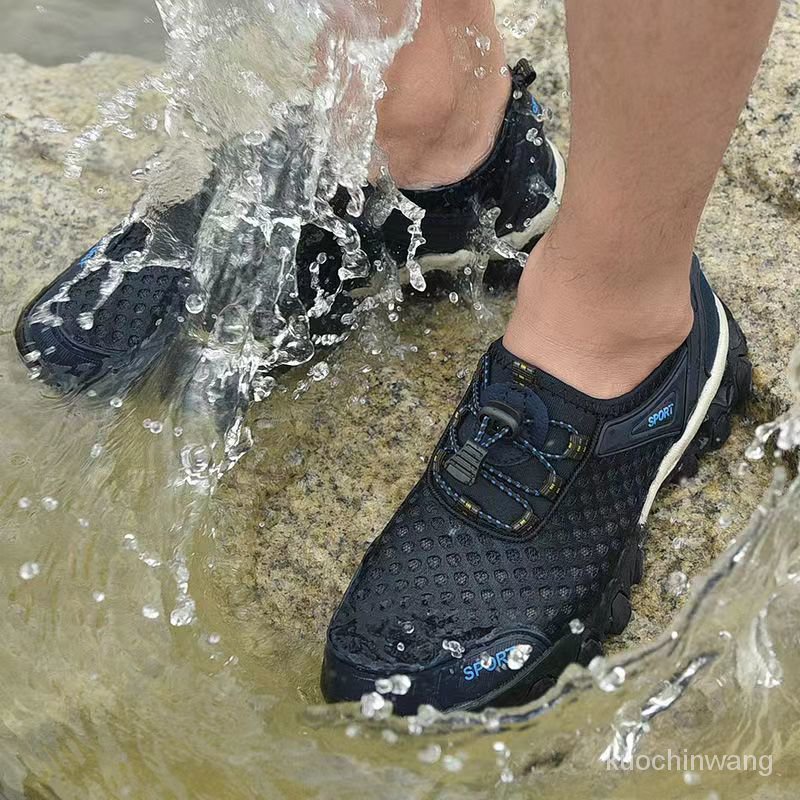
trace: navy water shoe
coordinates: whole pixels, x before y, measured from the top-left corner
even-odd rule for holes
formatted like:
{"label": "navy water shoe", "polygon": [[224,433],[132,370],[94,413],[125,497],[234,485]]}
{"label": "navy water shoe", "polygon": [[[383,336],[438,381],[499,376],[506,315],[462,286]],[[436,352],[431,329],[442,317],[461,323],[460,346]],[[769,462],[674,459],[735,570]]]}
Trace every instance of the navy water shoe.
{"label": "navy water shoe", "polygon": [[[186,313],[192,313],[193,294],[198,293],[190,271],[198,229],[213,193],[212,179],[200,194],[184,203],[154,214],[133,213],[127,222],[88,251],[39,294],[20,316],[16,331],[17,346],[26,364],[36,369],[44,381],[62,391],[80,391],[102,380],[110,392],[126,388],[158,359]],[[471,262],[476,238],[489,213],[502,252],[508,247],[528,251],[554,218],[564,179],[564,161],[544,135],[545,112],[528,91],[536,75],[525,60],[513,69],[513,92],[495,148],[484,164],[463,182],[431,190],[403,192],[408,199],[426,211],[421,233],[424,239],[416,254],[421,270],[457,270]],[[332,233],[309,224],[303,230],[297,255],[299,296],[308,313],[312,339],[317,346],[333,345],[345,338],[352,325],[348,319],[361,297],[370,292],[373,275],[357,278],[341,276],[342,252]],[[347,194],[341,190],[332,203],[337,213],[351,223],[371,266],[387,254],[401,265],[405,263],[411,239],[408,219],[396,209],[376,227],[370,226],[370,190],[362,217],[347,216]],[[242,283],[260,264],[231,267],[236,276],[223,276],[223,283]],[[227,300],[212,296],[205,308],[207,316]],[[147,254],[132,270],[124,265]],[[508,266],[516,277],[515,265]]]}
{"label": "navy water shoe", "polygon": [[399,713],[413,713],[422,702],[443,710],[525,702],[547,690],[571,661],[585,665],[600,652],[607,634],[621,632],[630,618],[630,586],[642,579],[643,528],[658,490],[667,480],[694,474],[700,454],[720,447],[729,435],[731,416],[749,394],[751,371],[744,335],[706,281],[695,258],[691,281],[695,322],[688,339],[637,388],[618,399],[597,401],[515,357],[498,340],[483,356],[471,384],[441,438],[422,478],[369,549],[329,626],[321,685],[328,701],[356,700],[373,691],[388,691]]}

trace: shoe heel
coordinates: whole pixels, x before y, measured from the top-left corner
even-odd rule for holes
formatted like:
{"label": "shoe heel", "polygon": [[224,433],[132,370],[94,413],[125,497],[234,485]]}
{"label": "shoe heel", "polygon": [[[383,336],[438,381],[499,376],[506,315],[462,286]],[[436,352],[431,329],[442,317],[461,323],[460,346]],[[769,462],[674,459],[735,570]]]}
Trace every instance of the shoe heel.
{"label": "shoe heel", "polygon": [[732,417],[743,409],[752,392],[752,365],[748,357],[748,350],[746,338],[727,308],[730,341],[726,368],[720,387],[696,436],[687,449],[669,479],[673,483],[695,476],[699,467],[699,460],[703,454],[720,449],[730,436]]}

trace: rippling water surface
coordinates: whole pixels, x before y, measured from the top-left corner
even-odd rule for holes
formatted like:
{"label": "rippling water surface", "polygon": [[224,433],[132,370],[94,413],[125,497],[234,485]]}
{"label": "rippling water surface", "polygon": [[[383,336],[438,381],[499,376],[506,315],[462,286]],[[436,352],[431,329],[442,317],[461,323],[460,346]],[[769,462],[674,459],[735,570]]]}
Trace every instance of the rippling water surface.
{"label": "rippling water surface", "polygon": [[[528,708],[442,716],[426,707],[412,720],[366,717],[355,707],[322,708],[317,683],[321,646],[295,639],[248,610],[238,563],[218,540],[246,519],[245,503],[234,512],[218,501],[218,487],[250,447],[248,400],[254,392],[279,431],[298,385],[312,384],[321,404],[356,394],[361,352],[371,352],[379,365],[412,353],[425,323],[419,307],[405,311],[399,335],[387,323],[398,315],[398,278],[388,261],[379,302],[364,304],[353,318],[359,330],[334,361],[336,382],[306,366],[314,354],[290,269],[301,222],[321,220],[348,242],[325,206],[334,185],[350,186],[356,207],[369,160],[381,70],[414,27],[417,10],[412,3],[395,26],[379,20],[366,0],[357,27],[343,25],[336,4],[261,0],[157,0],[170,45],[168,65],[136,86],[123,87],[74,142],[65,159],[65,179],[79,176],[95,142],[130,123],[126,115],[147,92],[165,95],[171,144],[146,171],[148,204],[190,192],[214,164],[216,189],[191,266],[206,287],[230,266],[220,253],[254,258],[253,237],[262,237],[262,268],[254,285],[231,280],[230,312],[203,326],[190,323],[160,368],[132,391],[108,397],[59,398],[26,374],[8,331],[0,335],[0,438],[5,453],[0,470],[0,797],[20,798],[525,797],[794,797],[798,775],[800,668],[796,611],[800,597],[800,484],[779,467],[771,490],[662,638],[642,649],[568,671],[550,695]],[[750,755],[763,759],[750,772],[708,772],[684,762],[669,771],[627,769],[642,756],[673,754]],[[764,430],[752,457],[797,446],[800,410]],[[3,319],[10,319],[28,297],[2,297]],[[287,434],[266,457],[284,458],[295,444]],[[206,296],[186,316],[202,318]],[[799,397],[800,358],[791,367]],[[357,251],[347,269],[364,269]],[[286,324],[264,326],[264,314]]]}

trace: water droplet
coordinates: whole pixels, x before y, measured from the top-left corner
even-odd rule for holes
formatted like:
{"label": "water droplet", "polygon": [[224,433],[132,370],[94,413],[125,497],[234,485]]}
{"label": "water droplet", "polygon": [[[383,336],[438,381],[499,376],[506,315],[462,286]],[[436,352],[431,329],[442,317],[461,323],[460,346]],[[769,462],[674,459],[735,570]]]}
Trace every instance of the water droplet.
{"label": "water droplet", "polygon": [[102,454],[104,449],[102,445],[96,442],[92,447],[90,451],[90,456],[93,458],[98,458]]}
{"label": "water droplet", "polygon": [[186,310],[191,314],[199,314],[205,309],[205,301],[199,294],[190,294],[186,299],[185,304]]}
{"label": "water droplet", "polygon": [[584,632],[585,628],[584,624],[578,619],[571,620],[569,625],[570,629],[573,634],[580,634]]}
{"label": "water droplet", "polygon": [[390,693],[392,690],[392,680],[385,678],[380,678],[375,680],[374,685],[377,692],[382,695]]}
{"label": "water droplet", "polygon": [[677,536],[672,541],[672,547],[676,550],[682,550],[690,545],[690,540],[685,537]]}
{"label": "water droplet", "polygon": [[109,405],[113,408],[120,408],[123,404],[123,400],[119,397],[114,397],[109,401]]}
{"label": "water droplet", "polygon": [[451,654],[455,658],[459,659],[463,657],[465,650],[461,643],[455,640],[443,640],[442,645],[442,649]]}
{"label": "water droplet", "polygon": [[248,132],[244,135],[243,139],[246,144],[253,146],[257,146],[262,145],[266,140],[266,135],[262,132],[257,130]]}
{"label": "water droplet", "polygon": [[59,505],[59,501],[51,496],[46,496],[41,499],[41,504],[45,511],[51,512],[56,510]]}
{"label": "water droplet", "polygon": [[624,667],[616,666],[610,670],[606,670],[606,662],[604,658],[597,656],[589,665],[589,670],[595,679],[597,685],[602,691],[609,692],[615,691],[625,682],[626,674]]}
{"label": "water droplet", "polygon": [[500,727],[500,714],[498,710],[493,708],[488,708],[481,713],[481,721],[484,727],[488,732],[493,733],[499,731]]}
{"label": "water droplet", "polygon": [[533,649],[532,645],[524,644],[520,644],[510,650],[507,661],[509,669],[513,670],[517,670],[521,669],[531,656]]}
{"label": "water droplet", "polygon": [[23,580],[27,581],[31,580],[40,574],[41,570],[40,565],[35,562],[25,562],[19,569],[19,577]]}
{"label": "water droplet", "polygon": [[765,451],[763,445],[759,442],[754,442],[748,446],[745,451],[745,457],[749,460],[754,461],[764,459]]}
{"label": "water droplet", "polygon": [[160,618],[160,611],[154,606],[150,605],[146,605],[142,607],[142,615],[147,619],[154,620]]}
{"label": "water droplet", "polygon": [[445,755],[442,760],[442,766],[449,772],[455,773],[460,771],[464,765],[462,759],[452,755]]}
{"label": "water droplet", "polygon": [[212,633],[208,635],[207,640],[210,645],[218,645],[221,640],[220,634],[216,633]]}
{"label": "water droplet", "polygon": [[475,77],[481,80],[485,78],[487,74],[486,68],[482,66],[479,66],[474,69],[474,73]]}
{"label": "water droplet", "polygon": [[665,586],[668,593],[677,597],[683,595],[687,590],[689,581],[687,575],[680,571],[673,571],[667,578]]}
{"label": "water droplet", "polygon": [[106,596],[102,591],[94,591],[92,594],[93,600],[97,603],[101,603],[105,600]]}
{"label": "water droplet", "polygon": [[404,652],[405,648],[405,646],[403,642],[398,642],[396,646],[397,651],[402,652]]}
{"label": "water droplet", "polygon": [[476,46],[484,55],[490,51],[492,43],[490,38],[485,35],[480,35],[475,38],[475,42]]}
{"label": "water droplet", "polygon": [[407,694],[411,686],[411,680],[409,676],[397,674],[390,677],[391,687],[391,693],[396,695],[403,696]]}
{"label": "water droplet", "polygon": [[22,497],[18,500],[17,504],[20,509],[26,509],[30,508],[31,504],[31,500],[27,497]]}
{"label": "water droplet", "polygon": [[422,763],[431,764],[436,763],[441,757],[442,750],[440,745],[436,744],[432,744],[418,752],[418,758]]}
{"label": "water droplet", "polygon": [[452,304],[456,304],[459,302],[459,298],[458,294],[454,291],[452,291],[449,295],[449,300]]}
{"label": "water droplet", "polygon": [[309,370],[309,376],[316,382],[325,380],[330,375],[330,368],[327,362],[323,361],[320,361]]}
{"label": "water droplet", "polygon": [[196,618],[195,610],[196,611],[194,599],[186,597],[180,603],[170,614],[170,624],[174,627],[184,627],[193,624]]}
{"label": "water droplet", "polygon": [[391,715],[392,711],[392,704],[377,692],[372,692],[363,695],[361,699],[361,705],[360,707],[362,716],[368,719],[384,719]]}

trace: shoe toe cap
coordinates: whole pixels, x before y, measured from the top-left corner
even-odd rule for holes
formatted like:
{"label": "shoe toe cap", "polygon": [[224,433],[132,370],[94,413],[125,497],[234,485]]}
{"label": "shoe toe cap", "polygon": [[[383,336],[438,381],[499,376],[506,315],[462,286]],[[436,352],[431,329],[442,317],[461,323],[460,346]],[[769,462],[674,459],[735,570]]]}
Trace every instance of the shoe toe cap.
{"label": "shoe toe cap", "polygon": [[429,661],[423,663],[365,657],[363,648],[345,647],[333,628],[327,639],[321,679],[322,692],[328,702],[357,701],[365,694],[376,691],[376,680],[405,676],[410,680],[397,682],[405,691],[386,695],[392,700],[396,712],[403,715],[414,714],[420,705],[427,704],[443,711],[455,709],[475,710],[490,704],[501,705],[526,701],[537,695],[531,693],[545,675],[539,673],[552,644],[542,633],[530,629],[496,631],[474,642],[462,644],[454,642],[450,650],[445,649],[442,641],[423,649],[436,652]]}

